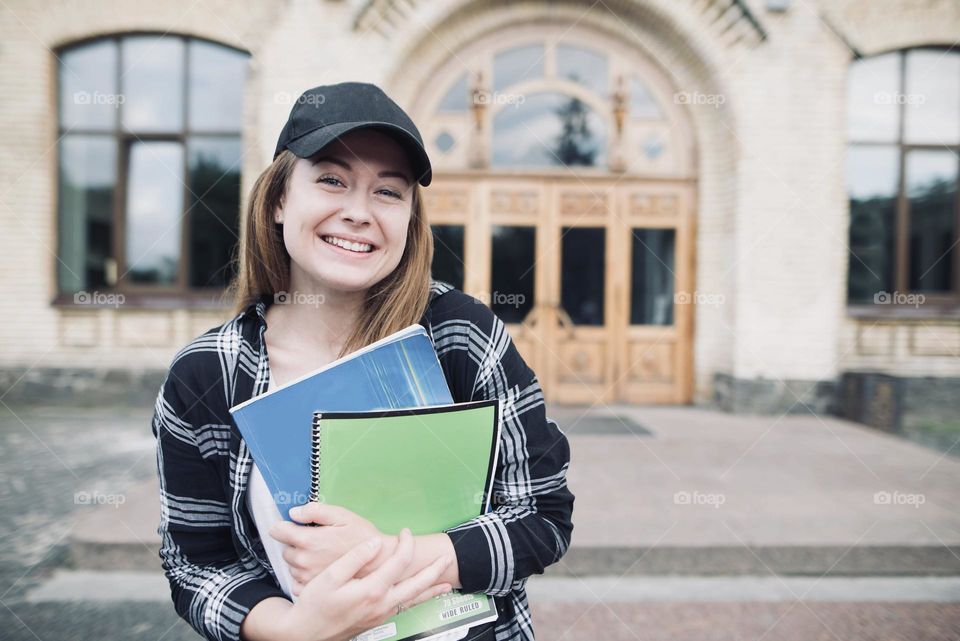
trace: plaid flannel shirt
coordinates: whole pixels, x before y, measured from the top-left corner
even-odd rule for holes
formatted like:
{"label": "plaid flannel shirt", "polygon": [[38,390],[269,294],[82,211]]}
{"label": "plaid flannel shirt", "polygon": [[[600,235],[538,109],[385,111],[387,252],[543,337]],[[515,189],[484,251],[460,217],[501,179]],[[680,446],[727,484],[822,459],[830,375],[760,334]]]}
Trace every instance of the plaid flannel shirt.
{"label": "plaid flannel shirt", "polygon": [[[269,596],[283,597],[245,502],[252,458],[227,409],[268,390],[269,374],[264,343],[265,313],[273,298],[266,295],[231,320],[202,334],[176,354],[159,392],[152,421],[160,485],[161,519],[158,529],[161,539],[160,559],[169,583],[176,612],[204,637],[211,640],[238,639],[242,619],[256,603]],[[498,640],[535,638],[524,587],[527,578],[560,559],[568,548],[572,531],[573,496],[565,484],[570,452],[567,439],[554,422],[547,418],[540,384],[514,346],[503,323],[484,304],[445,283],[432,280],[429,306],[421,322],[431,337],[455,402],[502,398],[500,457],[494,480],[494,510],[448,531],[455,548],[463,590],[494,595],[499,611],[498,621],[471,631],[471,638],[492,632]]]}

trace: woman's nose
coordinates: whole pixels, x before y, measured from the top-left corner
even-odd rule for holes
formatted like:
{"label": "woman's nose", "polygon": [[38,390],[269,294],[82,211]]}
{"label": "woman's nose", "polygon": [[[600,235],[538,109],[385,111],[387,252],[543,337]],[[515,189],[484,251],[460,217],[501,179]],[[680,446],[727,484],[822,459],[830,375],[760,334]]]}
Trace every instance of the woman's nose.
{"label": "woman's nose", "polygon": [[341,210],[340,215],[342,220],[352,222],[356,224],[368,224],[372,219],[371,208],[366,198],[358,197],[350,200]]}

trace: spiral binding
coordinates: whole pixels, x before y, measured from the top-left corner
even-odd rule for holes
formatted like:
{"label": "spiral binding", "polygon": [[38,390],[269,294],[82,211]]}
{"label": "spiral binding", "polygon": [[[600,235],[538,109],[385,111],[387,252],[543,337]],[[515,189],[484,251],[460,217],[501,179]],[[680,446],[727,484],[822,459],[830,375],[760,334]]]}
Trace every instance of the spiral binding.
{"label": "spiral binding", "polygon": [[309,501],[313,502],[318,501],[320,496],[319,486],[320,480],[320,466],[322,450],[321,427],[321,421],[322,413],[318,411],[313,414],[311,441],[311,480]]}

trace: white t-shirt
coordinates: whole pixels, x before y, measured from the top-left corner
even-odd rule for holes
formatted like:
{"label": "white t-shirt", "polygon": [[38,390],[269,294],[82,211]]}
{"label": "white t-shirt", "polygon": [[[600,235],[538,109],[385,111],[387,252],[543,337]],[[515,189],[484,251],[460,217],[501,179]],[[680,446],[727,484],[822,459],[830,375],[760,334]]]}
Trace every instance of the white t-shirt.
{"label": "white t-shirt", "polygon": [[[261,473],[256,464],[252,462],[252,466],[247,497],[247,505],[259,533],[269,561],[274,570],[281,588],[294,602],[298,599],[292,593],[293,580],[288,567],[282,556],[283,550],[288,546],[272,538],[268,532],[272,525],[283,520],[279,510]],[[267,389],[271,389],[275,386],[272,375]]]}

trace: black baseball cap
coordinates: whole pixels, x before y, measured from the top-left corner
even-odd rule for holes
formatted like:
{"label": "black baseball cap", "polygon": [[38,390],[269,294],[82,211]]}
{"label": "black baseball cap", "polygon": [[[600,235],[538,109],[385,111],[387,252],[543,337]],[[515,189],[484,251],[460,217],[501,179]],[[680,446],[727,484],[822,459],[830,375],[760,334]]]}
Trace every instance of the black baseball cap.
{"label": "black baseball cap", "polygon": [[420,134],[408,115],[378,87],[370,83],[345,82],[337,84],[314,87],[304,92],[296,101],[280,134],[274,156],[274,160],[285,148],[302,158],[311,157],[331,142],[351,131],[362,128],[373,128],[392,136],[406,151],[417,181],[424,186],[430,185],[433,171]]}

